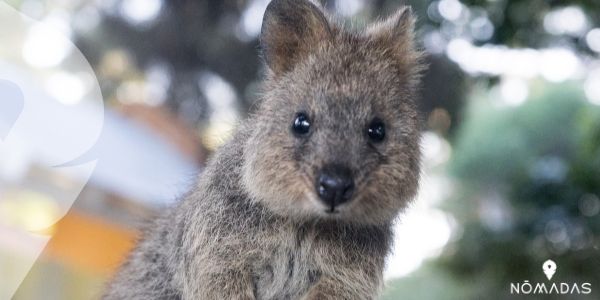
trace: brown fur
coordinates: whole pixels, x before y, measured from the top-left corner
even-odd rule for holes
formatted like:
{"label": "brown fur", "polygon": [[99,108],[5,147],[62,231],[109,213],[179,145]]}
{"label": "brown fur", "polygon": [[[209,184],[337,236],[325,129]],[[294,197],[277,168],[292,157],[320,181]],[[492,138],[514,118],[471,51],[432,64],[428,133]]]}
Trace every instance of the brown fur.
{"label": "brown fur", "polygon": [[[155,223],[109,287],[104,299],[375,299],[381,287],[384,260],[391,244],[391,224],[397,215],[415,195],[418,183],[420,159],[418,123],[414,100],[421,64],[413,40],[413,18],[409,9],[403,8],[387,20],[361,31],[346,31],[315,4],[306,0],[273,0],[265,13],[261,43],[268,68],[261,102],[255,114],[245,121],[231,141],[219,150],[202,175],[197,189]],[[351,201],[340,206],[335,213],[327,213],[315,190],[316,177],[323,166],[333,163],[349,167],[356,183],[356,190]],[[291,133],[290,126],[299,110],[311,116],[311,133],[300,138]],[[367,126],[375,116],[386,124],[386,138],[381,144],[370,143],[366,135]]]}

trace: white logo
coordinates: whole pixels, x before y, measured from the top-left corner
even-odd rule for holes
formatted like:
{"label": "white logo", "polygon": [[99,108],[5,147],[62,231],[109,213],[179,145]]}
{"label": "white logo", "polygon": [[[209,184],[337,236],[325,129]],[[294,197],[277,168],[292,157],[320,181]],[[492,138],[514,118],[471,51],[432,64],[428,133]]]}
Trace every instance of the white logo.
{"label": "white logo", "polygon": [[551,280],[557,269],[556,263],[553,261],[549,259],[543,263],[543,271],[546,276],[549,279],[547,280]]}
{"label": "white logo", "polygon": [[[538,282],[531,282],[527,279],[522,282],[510,283],[510,294],[535,295],[544,295],[551,294],[560,295],[571,294],[569,295],[578,294],[590,294],[592,291],[591,283],[587,282],[554,282],[550,283]],[[557,264],[548,258],[542,265],[542,269],[548,280],[551,280],[557,270]]]}
{"label": "white logo", "polygon": [[0,38],[11,42],[1,44],[0,57],[0,243],[8,243],[7,253],[2,253],[1,257],[20,257],[8,268],[0,267],[0,299],[12,299],[13,295],[52,236],[52,226],[67,213],[90,178],[99,158],[89,151],[97,142],[102,131],[104,119],[104,106],[100,87],[90,64],[69,38],[71,30],[60,25],[49,17],[39,20],[32,19],[22,14],[4,1],[0,1]]}

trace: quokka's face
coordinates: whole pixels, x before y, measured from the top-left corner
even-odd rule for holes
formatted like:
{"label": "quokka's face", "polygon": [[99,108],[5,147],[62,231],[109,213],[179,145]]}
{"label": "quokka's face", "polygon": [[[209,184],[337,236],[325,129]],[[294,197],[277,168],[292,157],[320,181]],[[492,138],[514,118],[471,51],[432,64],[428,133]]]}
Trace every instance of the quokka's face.
{"label": "quokka's face", "polygon": [[335,219],[364,224],[376,224],[390,221],[416,193],[419,174],[419,135],[417,115],[413,98],[419,70],[418,52],[414,50],[412,40],[412,17],[409,9],[403,9],[386,21],[359,32],[346,32],[327,20],[320,8],[305,0],[274,0],[268,7],[263,24],[261,41],[269,71],[264,89],[263,101],[252,119],[253,133],[245,148],[244,182],[253,197],[278,214],[304,219],[316,218]]}

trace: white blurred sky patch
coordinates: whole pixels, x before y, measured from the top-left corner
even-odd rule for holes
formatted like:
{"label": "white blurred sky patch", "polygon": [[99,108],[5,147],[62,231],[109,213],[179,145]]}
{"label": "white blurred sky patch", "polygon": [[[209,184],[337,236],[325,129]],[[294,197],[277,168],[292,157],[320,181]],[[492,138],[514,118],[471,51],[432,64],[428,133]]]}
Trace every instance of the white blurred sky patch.
{"label": "white blurred sky patch", "polygon": [[119,11],[122,16],[129,22],[136,25],[143,25],[146,23],[152,22],[159,14],[162,8],[163,4],[163,0],[122,0],[120,4]]}
{"label": "white blurred sky patch", "polygon": [[390,279],[407,275],[418,269],[425,260],[439,255],[452,236],[455,223],[448,214],[442,211],[437,207],[451,191],[452,185],[448,178],[444,176],[440,169],[450,157],[451,148],[447,141],[434,132],[424,132],[422,139],[421,146],[423,150],[423,174],[417,199],[399,218],[394,228],[395,235],[394,246],[391,256],[387,260],[384,275],[386,279]]}
{"label": "white blurred sky patch", "polygon": [[446,244],[450,239],[452,232],[451,222],[448,215],[440,210],[431,208],[423,199],[419,198],[417,204],[401,217],[394,229],[395,233],[394,246],[391,256],[387,259],[384,276],[387,280],[407,275],[419,268],[426,259],[438,256],[441,252]]}
{"label": "white blurred sky patch", "polygon": [[600,28],[594,28],[587,33],[585,39],[587,44],[590,49],[596,52],[600,52]]}
{"label": "white blurred sky patch", "polygon": [[[72,48],[70,43],[67,38],[61,33],[43,23],[37,23],[31,27],[31,28],[26,35],[26,39],[23,48],[23,57],[28,64],[37,67],[54,67],[61,63],[65,57],[69,54]],[[44,51],[40,51],[40,49],[44,49]]]}
{"label": "white blurred sky patch", "polygon": [[517,106],[523,104],[526,100],[529,95],[529,87],[526,80],[516,77],[503,77],[499,85],[500,95],[503,102],[509,106]]}
{"label": "white blurred sky patch", "polygon": [[591,71],[589,75],[584,82],[584,91],[588,100],[592,103],[596,105],[600,105],[600,66],[598,66]]}
{"label": "white blurred sky patch", "polygon": [[459,19],[464,12],[465,8],[461,2],[457,0],[442,0],[437,3],[437,8],[440,15],[444,18],[450,21],[455,21]]}
{"label": "white blurred sky patch", "polygon": [[270,1],[271,0],[251,0],[248,5],[243,12],[240,21],[238,25],[237,37],[244,41],[250,40],[257,37],[260,33],[262,24],[262,18],[265,11]]}
{"label": "white blurred sky patch", "polygon": [[236,123],[239,118],[239,112],[237,107],[238,99],[235,89],[232,85],[220,76],[211,72],[206,71],[201,74],[198,82],[199,86],[207,101],[211,110],[210,123],[205,136],[205,142],[209,148],[215,148],[223,142],[232,133]]}
{"label": "white blurred sky patch", "polygon": [[554,48],[550,49],[544,49],[539,52],[539,60],[538,69],[542,77],[552,82],[561,82],[572,79],[578,79],[582,78],[583,72],[583,66],[579,57],[571,50],[564,48]]}
{"label": "white blurred sky patch", "polygon": [[491,21],[485,16],[481,16],[476,18],[469,24],[471,36],[477,40],[484,41],[489,40],[493,35],[494,31],[494,27]]}
{"label": "white blurred sky patch", "polygon": [[545,15],[543,22],[544,28],[549,33],[558,35],[563,34],[578,36],[583,35],[589,26],[587,18],[583,10],[578,6],[568,6],[551,11]]}
{"label": "white blurred sky patch", "polygon": [[45,85],[46,90],[50,95],[63,104],[68,105],[73,105],[79,103],[94,83],[95,78],[93,78],[88,74],[84,73],[74,74],[67,72],[56,72],[47,78]]}
{"label": "white blurred sky patch", "polygon": [[342,15],[348,17],[354,16],[355,15],[365,8],[365,0],[336,0],[335,3],[335,10]]}
{"label": "white blurred sky patch", "polygon": [[504,46],[500,46],[488,44],[481,46],[476,46],[467,40],[461,38],[451,39],[446,49],[446,53],[451,60],[455,62],[464,70],[473,75],[506,75],[530,79],[539,76],[551,82],[562,82],[568,80],[581,79],[585,74],[585,69],[581,58],[576,55],[574,51],[564,48],[533,49],[529,48],[514,49]]}

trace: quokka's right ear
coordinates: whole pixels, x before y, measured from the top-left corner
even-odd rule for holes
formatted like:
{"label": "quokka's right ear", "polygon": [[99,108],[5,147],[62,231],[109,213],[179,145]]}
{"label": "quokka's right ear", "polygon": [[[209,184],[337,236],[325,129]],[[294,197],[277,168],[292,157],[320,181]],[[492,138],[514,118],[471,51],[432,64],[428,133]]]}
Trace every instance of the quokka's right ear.
{"label": "quokka's right ear", "polygon": [[268,6],[264,15],[260,40],[263,55],[267,65],[275,75],[279,75],[289,70],[302,59],[307,57],[312,49],[322,42],[332,37],[331,29],[327,20],[321,9],[309,0],[272,0]]}

